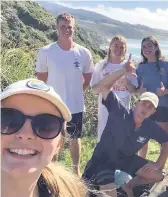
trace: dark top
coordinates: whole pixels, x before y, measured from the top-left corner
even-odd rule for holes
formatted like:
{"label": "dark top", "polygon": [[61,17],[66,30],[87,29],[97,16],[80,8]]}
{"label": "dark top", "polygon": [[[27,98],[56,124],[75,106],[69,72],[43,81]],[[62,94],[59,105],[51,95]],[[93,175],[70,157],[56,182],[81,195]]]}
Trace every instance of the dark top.
{"label": "dark top", "polygon": [[113,92],[110,92],[105,100],[101,101],[106,107],[109,113],[108,120],[100,141],[96,146],[93,154],[91,159],[86,166],[85,171],[90,176],[96,172],[92,171],[97,171],[96,173],[103,168],[107,169],[107,166],[115,168],[120,161],[119,159],[121,154],[125,156],[130,156],[134,155],[151,139],[153,139],[160,143],[168,142],[168,134],[159,126],[155,122],[150,119],[145,119],[141,126],[137,129],[135,129],[134,121],[133,116],[133,110],[127,111],[126,109],[119,100],[118,100]]}
{"label": "dark top", "polygon": [[118,101],[114,93],[110,92],[106,99],[101,102],[106,106],[106,107],[109,113],[107,124],[104,130],[100,141],[97,145],[95,149],[94,154],[101,156],[102,152],[107,152],[105,153],[109,155],[109,160],[113,160],[116,159],[116,155],[118,151],[120,151],[125,154],[123,155],[130,156],[137,153],[150,139],[153,139],[160,143],[164,143],[168,141],[168,133],[167,133],[159,126],[153,121],[150,119],[145,119],[142,124],[138,129],[135,129],[134,121],[133,116],[133,112],[132,110],[128,111],[122,104],[120,101]]}
{"label": "dark top", "polygon": [[[42,176],[43,175],[41,175],[38,181],[39,195],[41,197],[53,197],[51,193],[50,192],[50,191],[47,186],[47,185],[44,180]],[[56,197],[56,195],[54,196]]]}

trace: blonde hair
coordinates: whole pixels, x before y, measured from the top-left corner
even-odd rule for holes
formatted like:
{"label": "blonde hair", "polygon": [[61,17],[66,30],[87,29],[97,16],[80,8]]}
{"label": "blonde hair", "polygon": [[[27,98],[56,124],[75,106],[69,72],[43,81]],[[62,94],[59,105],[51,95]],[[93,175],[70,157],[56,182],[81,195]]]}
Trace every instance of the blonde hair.
{"label": "blonde hair", "polygon": [[87,188],[80,178],[73,174],[68,170],[60,164],[56,163],[50,163],[42,172],[42,176],[48,188],[53,196],[58,197],[86,197],[87,192]]}
{"label": "blonde hair", "polygon": [[[53,196],[56,197],[86,197],[87,189],[87,188],[82,180],[76,175],[71,172],[67,169],[62,165],[57,162],[57,152],[56,155],[55,154],[52,161],[42,172],[42,177],[47,187],[50,191]],[[65,140],[67,136],[66,129],[67,124],[68,123],[64,122],[61,133],[62,137],[60,141],[60,148],[62,148]]]}
{"label": "blonde hair", "polygon": [[125,59],[126,51],[127,47],[126,40],[123,36],[117,35],[114,37],[113,37],[109,45],[109,47],[106,59],[107,59],[106,63],[104,64],[103,69],[106,67],[110,60],[111,49],[110,49],[112,44],[116,41],[121,41],[125,46],[125,52],[122,58],[123,61]]}
{"label": "blonde hair", "polygon": [[57,25],[58,24],[60,20],[70,21],[74,20],[75,22],[75,20],[74,16],[69,13],[62,13],[58,15],[56,21]]}

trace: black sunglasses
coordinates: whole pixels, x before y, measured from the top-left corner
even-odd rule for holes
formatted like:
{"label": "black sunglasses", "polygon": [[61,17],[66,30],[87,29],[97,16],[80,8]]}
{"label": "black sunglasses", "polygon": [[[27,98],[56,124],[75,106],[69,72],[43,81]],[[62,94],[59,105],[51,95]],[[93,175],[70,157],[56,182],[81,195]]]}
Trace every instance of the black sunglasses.
{"label": "black sunglasses", "polygon": [[40,114],[35,116],[31,116],[23,114],[21,111],[11,108],[1,108],[1,134],[6,135],[10,135],[15,133],[21,129],[27,119],[31,119],[31,124],[33,132],[40,138],[45,139],[52,139],[58,136],[62,129],[63,123],[64,123],[64,119],[55,115],[44,113],[45,114]]}

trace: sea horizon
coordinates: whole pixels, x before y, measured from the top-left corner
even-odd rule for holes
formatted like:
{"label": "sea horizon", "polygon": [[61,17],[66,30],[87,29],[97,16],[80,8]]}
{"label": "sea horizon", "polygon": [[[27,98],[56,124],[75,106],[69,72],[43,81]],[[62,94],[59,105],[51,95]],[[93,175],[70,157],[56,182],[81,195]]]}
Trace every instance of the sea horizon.
{"label": "sea horizon", "polygon": [[[143,40],[139,39],[126,39],[127,43],[127,52],[126,57],[128,57],[131,52],[132,55],[132,60],[139,61],[141,61],[141,41]],[[160,48],[162,52],[162,54],[167,60],[168,58],[168,40],[158,40]],[[108,50],[108,45],[101,45],[100,48],[107,50]]]}

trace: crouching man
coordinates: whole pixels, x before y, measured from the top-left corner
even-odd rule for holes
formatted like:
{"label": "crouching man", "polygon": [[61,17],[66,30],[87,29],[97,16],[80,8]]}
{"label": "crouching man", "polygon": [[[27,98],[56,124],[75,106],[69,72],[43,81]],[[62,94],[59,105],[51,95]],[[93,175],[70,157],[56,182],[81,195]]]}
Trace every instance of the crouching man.
{"label": "crouching man", "polygon": [[[110,89],[117,80],[124,75],[134,72],[134,67],[130,61],[131,56],[123,68],[112,72],[101,82],[100,90],[103,96],[103,100],[102,102],[106,107],[109,113],[108,120],[100,141],[95,148],[94,152],[91,159],[86,165],[83,177],[90,185],[99,190],[104,189],[109,195],[114,197],[117,196],[114,183],[114,173],[117,168],[131,175],[134,178],[122,186],[122,190],[130,197],[133,197],[133,189],[135,186],[158,182],[164,178],[162,174],[162,169],[168,157],[168,133],[167,133],[153,121],[149,118],[155,111],[158,105],[158,96],[150,92],[146,92],[141,95],[138,102],[136,104],[135,108],[129,111],[125,109],[125,108],[121,101],[117,99],[114,93]],[[163,145],[159,156],[156,162],[146,160],[138,156],[137,153],[151,138]]]}

